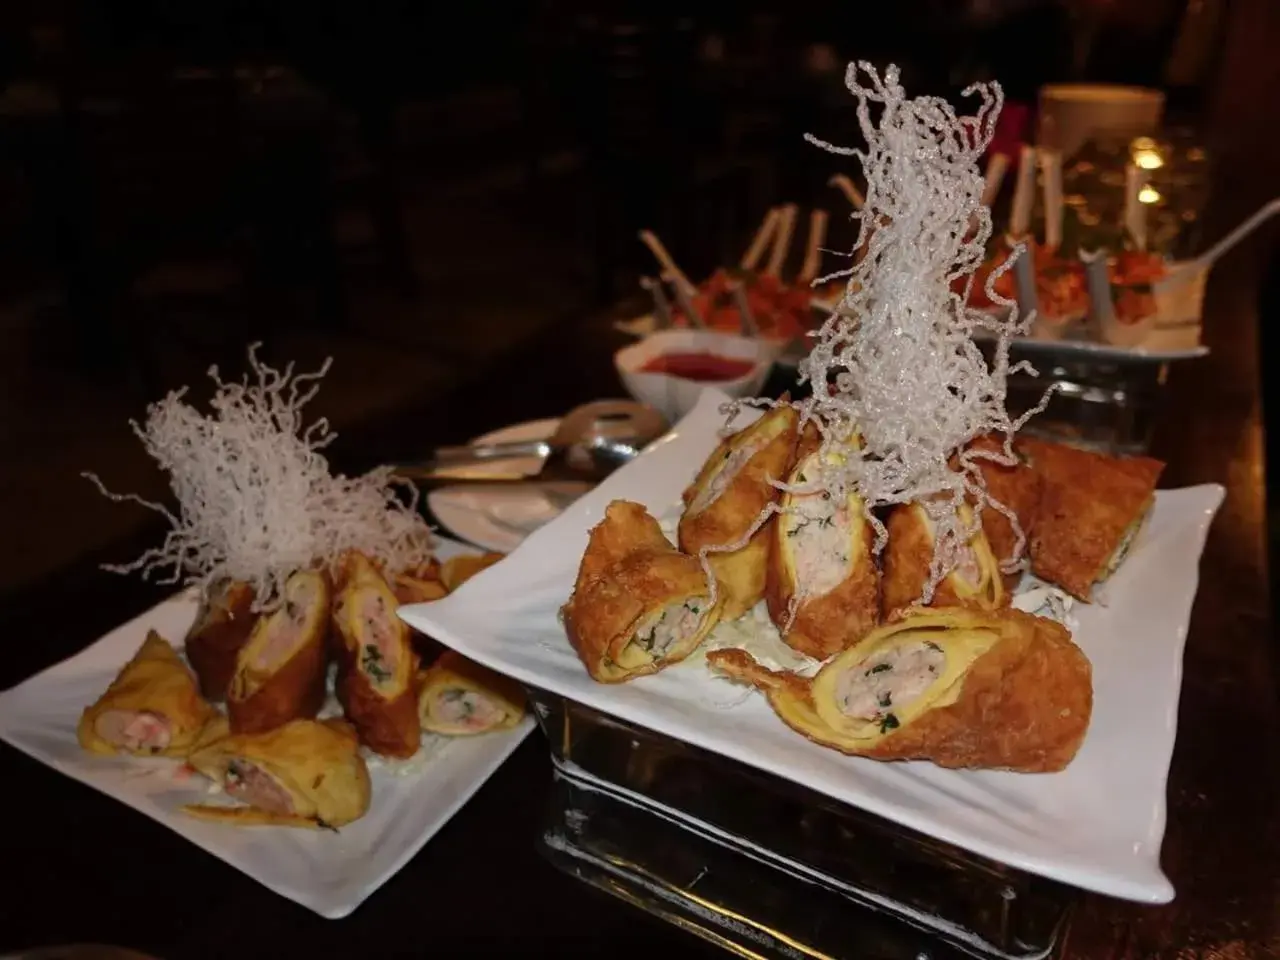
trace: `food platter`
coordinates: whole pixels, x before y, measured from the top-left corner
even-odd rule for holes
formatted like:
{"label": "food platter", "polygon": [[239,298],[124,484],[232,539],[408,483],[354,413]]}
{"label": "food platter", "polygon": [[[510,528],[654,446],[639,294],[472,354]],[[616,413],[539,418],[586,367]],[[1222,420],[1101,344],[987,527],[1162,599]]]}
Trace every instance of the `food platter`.
{"label": "food platter", "polygon": [[686,484],[719,440],[723,395],[708,389],[699,405],[662,440],[527,540],[503,563],[479,574],[456,593],[436,603],[401,608],[404,619],[469,657],[532,686],[793,782],[939,840],[1003,863],[1072,885],[1140,902],[1167,902],[1174,892],[1158,863],[1165,822],[1165,786],[1175,737],[1182,653],[1206,533],[1224,492],[1212,485],[1158,492],[1152,515],[1117,573],[1106,585],[1105,602],[1075,607],[1074,638],[1093,665],[1093,722],[1073,763],[1059,774],[1021,774],[992,770],[949,770],[919,762],[879,763],[822,749],[783,726],[760,695],[711,674],[702,655],[622,685],[593,682],[567,641],[559,612],[570,592],[589,533],[613,499],[630,499],[668,520]]}
{"label": "food platter", "polygon": [[[196,819],[181,812],[184,804],[214,802],[213,785],[176,760],[163,758],[103,757],[86,754],[77,743],[76,728],[82,709],[95,700],[150,630],[179,641],[196,618],[198,605],[194,592],[182,592],[105,635],[77,655],[0,694],[0,738],[44,764],[107,795],[153,819],[277,893],[333,920],[348,915],[409,861],[497,769],[533,728],[527,717],[514,728],[477,737],[453,738],[425,735],[418,755],[401,763],[367,757],[372,785],[372,803],[366,816],[336,831],[262,827],[244,828]],[[441,560],[473,550],[451,541],[437,541],[437,555]],[[338,709],[332,700],[321,716]]]}

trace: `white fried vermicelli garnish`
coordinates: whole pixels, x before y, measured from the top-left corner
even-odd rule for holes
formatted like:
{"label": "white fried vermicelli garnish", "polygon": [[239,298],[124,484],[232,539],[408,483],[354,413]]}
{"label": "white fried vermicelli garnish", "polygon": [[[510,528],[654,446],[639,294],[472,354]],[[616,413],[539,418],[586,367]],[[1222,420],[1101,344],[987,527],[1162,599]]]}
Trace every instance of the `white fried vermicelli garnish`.
{"label": "white fried vermicelli garnish", "polygon": [[[980,101],[974,117],[959,117],[949,103],[934,97],[906,98],[893,65],[881,77],[869,63],[850,64],[845,82],[858,101],[857,116],[868,146],[861,150],[834,146],[809,136],[816,146],[860,159],[867,183],[857,246],[866,245],[867,254],[848,269],[816,280],[817,285],[845,275],[850,281],[840,307],[824,322],[800,368],[800,382],[813,385],[812,397],[794,403],[804,424],[813,421],[823,437],[818,475],[801,486],[775,482],[781,490],[804,494],[823,489],[838,497],[861,495],[880,553],[888,538],[874,508],[917,501],[923,503],[935,528],[935,552],[921,601],[928,604],[938,583],[957,566],[985,508],[994,508],[1010,519],[1019,542],[1013,557],[1004,558],[1005,569],[1016,570],[1024,538],[1013,512],[988,495],[977,463],[982,459],[1013,466],[1012,435],[1048,402],[1048,392],[1035,408],[1014,420],[1006,411],[1007,378],[1014,372],[1036,373],[1027,363],[1009,364],[1009,337],[1028,331],[1032,316],[1019,320],[1016,305],[997,293],[993,285],[1013,257],[987,279],[986,292],[993,302],[1009,309],[1006,319],[966,308],[975,270],[982,264],[991,230],[990,210],[980,202],[985,180],[977,164],[990,142],[1004,97],[998,84],[976,84],[964,92]],[[1002,433],[1005,447],[998,454],[963,450],[976,436]],[[995,335],[993,359],[989,365],[972,336],[981,327]],[[736,542],[702,550],[703,555],[742,549],[758,524]],[[969,497],[976,506],[967,524],[958,508]],[[731,423],[743,403],[725,405]],[[955,280],[965,280],[962,293],[951,290]],[[771,406],[769,401],[752,400],[747,404]],[[957,470],[949,462],[959,452]],[[758,521],[766,522],[773,506]]]}
{"label": "white fried vermicelli garnish", "polygon": [[302,409],[315,395],[331,361],[312,373],[295,373],[292,363],[280,372],[259,361],[256,343],[248,351],[252,374],[237,382],[223,382],[215,366],[208,372],[217,387],[207,415],[185,401],[185,387],[149,407],[144,424],[130,423],[150,456],[168,474],[177,510],[135,496],[110,493],[95,474],[84,474],[110,499],[135,502],[165,516],[171,526],[161,546],[147,551],[133,563],[106,567],[116,573],[160,574],[159,583],[191,583],[205,590],[223,580],[244,581],[256,590],[256,608],[270,607],[280,595],[287,577],[301,568],[334,566],[347,551],[360,551],[390,571],[412,569],[431,558],[432,533],[417,509],[415,487],[398,483],[385,466],[355,478],[333,475],[321,451],[336,437],[324,418],[305,424]]}

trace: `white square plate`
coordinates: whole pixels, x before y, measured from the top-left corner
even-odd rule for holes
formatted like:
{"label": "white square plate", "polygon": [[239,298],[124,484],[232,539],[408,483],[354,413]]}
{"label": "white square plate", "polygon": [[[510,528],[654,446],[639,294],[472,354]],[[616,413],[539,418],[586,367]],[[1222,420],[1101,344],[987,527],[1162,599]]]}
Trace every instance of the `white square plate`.
{"label": "white square plate", "polygon": [[708,389],[697,406],[670,434],[529,538],[505,562],[486,571],[440,602],[402,608],[405,620],[478,661],[534,686],[785,778],[913,829],[1009,865],[1094,891],[1141,902],[1168,902],[1174,892],[1158,863],[1166,816],[1165,786],[1175,736],[1182,654],[1205,536],[1224,491],[1210,485],[1158,493],[1152,516],[1128,558],[1105,589],[1106,605],[1077,605],[1075,638],[1094,664],[1095,704],[1091,729],[1074,763],[1062,774],[1032,775],[993,771],[951,771],[922,762],[886,763],[848,757],[809,742],[785,727],[759,695],[726,699],[724,680],[712,676],[699,658],[619,686],[592,682],[570,646],[556,614],[570,592],[589,531],[613,498],[634,499],[659,516],[676,498],[717,442],[722,394]]}
{"label": "white square plate", "polygon": [[[110,633],[79,654],[0,694],[0,737],[33,758],[146,814],[269,888],[331,920],[346,916],[409,861],[509,756],[534,727],[531,717],[512,730],[473,738],[424,738],[423,752],[397,769],[371,761],[372,803],[366,816],[336,832],[273,827],[242,828],[198,820],[181,812],[181,805],[206,798],[208,782],[198,775],[183,775],[184,765],[172,759],[107,758],[85,754],[77,744],[76,727],[83,708],[94,701],[141,644],[149,628],[174,642],[181,641],[197,612],[197,603],[190,593],[166,601]],[[440,538],[438,555],[443,558],[471,550]]]}

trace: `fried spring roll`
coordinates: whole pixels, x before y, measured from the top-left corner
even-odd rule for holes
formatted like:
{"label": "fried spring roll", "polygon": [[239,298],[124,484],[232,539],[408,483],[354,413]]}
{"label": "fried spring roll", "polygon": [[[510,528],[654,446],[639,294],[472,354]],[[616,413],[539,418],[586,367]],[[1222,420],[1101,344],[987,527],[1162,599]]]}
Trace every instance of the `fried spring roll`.
{"label": "fried spring roll", "polygon": [[321,572],[299,571],[290,576],[285,585],[282,602],[275,610],[259,618],[248,641],[238,654],[236,671],[228,688],[227,707],[231,728],[234,733],[258,733],[278,727],[291,720],[316,716],[325,699],[330,593],[328,581]]}
{"label": "fried spring roll", "polygon": [[235,672],[238,653],[248,640],[257,618],[251,609],[254,598],[253,588],[244,582],[227,581],[216,586],[203,600],[196,620],[185,638],[184,651],[200,683],[202,694],[212,703],[226,699],[227,689]]}
{"label": "fried spring roll", "polygon": [[[791,467],[798,435],[798,411],[784,402],[747,427],[722,441],[704,464],[692,485],[683,493],[686,508],[677,528],[680,549],[695,557],[703,548],[728,545],[740,541],[766,508],[781,496],[773,481],[783,478]],[[743,547],[733,552],[710,553],[708,558],[725,596],[723,618],[733,621],[765,597],[772,520],[760,528]]]}
{"label": "fried spring roll", "polygon": [[835,657],[811,679],[764,669],[743,650],[717,650],[707,657],[715,670],[763,689],[773,709],[786,724],[814,742],[848,754],[883,760],[926,760],[951,768],[997,768],[1023,772],[1054,772],[1064,769],[1074,758],[1090,724],[1093,696],[1090,663],[1060,624],[1011,609],[994,612],[949,608],[918,612],[874,631],[858,646]]}
{"label": "fried spring roll", "polygon": [[714,604],[709,602],[709,582],[698,560],[677,551],[666,538],[656,520],[640,504],[616,500],[607,507],[605,518],[591,531],[573,594],[562,612],[568,638],[592,678],[600,682],[622,682],[657,671],[688,656],[719,621],[724,600],[723,591]]}
{"label": "fried spring roll", "polygon": [[338,663],[337,695],[362,742],[372,750],[386,756],[405,758],[417,752],[421,740],[414,681],[419,663],[411,645],[410,628],[397,615],[398,601],[383,576],[366,560],[361,558],[336,602],[334,620],[337,636],[341,639]]}
{"label": "fried spring roll", "polygon": [[[933,522],[921,503],[898,505],[891,511],[887,520],[888,542],[884,552],[883,600],[884,618],[890,620],[917,605],[929,578],[935,547]],[[961,563],[943,578],[936,588],[930,607],[963,606],[986,610],[994,610],[1007,604],[1009,600],[998,564],[984,533],[979,528],[970,539]],[[960,508],[960,519],[966,526],[973,523],[973,512],[967,505]]]}
{"label": "fried spring roll", "polygon": [[201,697],[194,676],[171,645],[154,631],[150,631],[139,649],[95,703],[84,709],[77,730],[78,741],[84,750],[97,754],[125,753],[143,755],[185,756],[214,712]]}
{"label": "fried spring roll", "polygon": [[482,554],[468,554],[451,557],[441,565],[440,579],[447,591],[451,593],[472,577],[503,559],[505,554],[493,552],[487,552]]}
{"label": "fried spring roll", "polygon": [[1032,571],[1038,577],[1060,587],[1078,599],[1089,602],[1095,585],[1108,579],[1125,559],[1154,503],[1155,487],[1165,464],[1147,457],[1118,458],[1050,442],[1028,439],[1019,441],[1019,447],[1042,479],[1043,489],[1036,512],[1030,546]]}
{"label": "fried spring roll", "polygon": [[422,728],[433,733],[448,735],[473,735],[513,728],[524,718],[524,691],[516,682],[467,659],[455,651],[448,650],[419,677],[418,710]]}
{"label": "fried spring roll", "polygon": [[[1025,539],[1021,560],[1028,556],[1031,536],[1041,492],[1041,477],[1014,450],[1019,463],[1009,466],[979,457],[973,459],[979,470],[989,497],[999,502],[1014,513]],[[1009,519],[1004,513],[991,506],[986,506],[981,513],[982,528],[997,563],[1001,564],[1011,559],[1017,543],[1017,536]],[[986,435],[973,440],[968,447],[972,450],[1004,455],[1004,443],[997,435]],[[1017,573],[1004,575],[1005,588],[1010,592],[1020,579]]]}
{"label": "fried spring roll", "polygon": [[214,737],[189,756],[191,767],[223,786],[226,794],[247,806],[187,805],[183,811],[199,818],[238,825],[273,825],[331,829],[356,821],[369,809],[370,781],[365,762],[359,755],[357,738],[351,726],[340,720],[318,721],[299,718],[268,732]]}
{"label": "fried spring roll", "polygon": [[[784,493],[780,501],[781,512],[773,524],[766,591],[769,615],[781,632],[790,618],[791,625],[781,638],[795,650],[817,659],[825,659],[857,642],[879,622],[879,571],[872,554],[873,537],[860,496],[850,494],[842,504],[826,491],[803,494]],[[804,430],[797,453],[797,463],[787,479],[788,485],[797,486],[814,481],[818,475],[821,435],[811,424]],[[797,603],[791,618],[791,602]]]}

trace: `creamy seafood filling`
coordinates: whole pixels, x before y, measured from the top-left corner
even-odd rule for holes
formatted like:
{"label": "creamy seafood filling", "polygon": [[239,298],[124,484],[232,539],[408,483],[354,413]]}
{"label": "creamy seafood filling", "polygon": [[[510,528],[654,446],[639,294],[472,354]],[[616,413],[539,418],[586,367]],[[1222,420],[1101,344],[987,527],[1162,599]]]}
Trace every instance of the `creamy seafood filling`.
{"label": "creamy seafood filling", "polygon": [[488,698],[476,692],[457,688],[444,689],[439,695],[435,714],[439,721],[470,730],[484,730],[500,724],[505,719],[505,711]]}
{"label": "creamy seafood filling", "polygon": [[721,466],[694,498],[690,505],[690,511],[696,513],[706,509],[725,491],[739,472],[767,443],[763,438],[728,451]]}
{"label": "creamy seafood filling", "polygon": [[315,604],[316,596],[320,586],[314,578],[308,577],[288,583],[283,609],[272,616],[266,628],[268,636],[258,650],[252,665],[256,670],[268,670],[287,658],[300,641],[307,628],[310,611]]}
{"label": "creamy seafood filling", "polygon": [[360,654],[360,665],[363,672],[377,685],[385,684],[393,679],[398,662],[397,633],[389,621],[394,614],[381,592],[371,591],[361,596],[359,610],[361,643]]}
{"label": "creamy seafood filling", "polygon": [[836,692],[839,709],[848,717],[879,724],[882,734],[899,726],[898,711],[909,706],[920,697],[943,672],[946,665],[946,656],[940,645],[928,640],[902,643],[882,651],[849,669],[839,681]]}
{"label": "creamy seafood filling", "polygon": [[634,636],[634,642],[656,659],[666,656],[671,649],[695,634],[705,614],[707,604],[704,598],[695,598],[679,604],[670,605],[656,616],[641,624]]}
{"label": "creamy seafood filling", "polygon": [[[836,500],[828,490],[791,498],[786,536],[790,540],[795,572],[795,593],[802,598],[822,596],[830,592],[847,577],[852,561],[852,521],[848,501]],[[802,472],[797,478],[798,483],[807,482]]]}
{"label": "creamy seafood filling", "polygon": [[229,763],[224,778],[224,789],[228,795],[252,806],[275,814],[289,814],[293,812],[292,799],[287,791],[268,773],[249,761],[237,757]]}
{"label": "creamy seafood filling", "polygon": [[148,711],[106,710],[94,722],[95,732],[104,740],[128,751],[157,753],[167,749],[171,740],[171,730],[166,718],[158,714]]}

